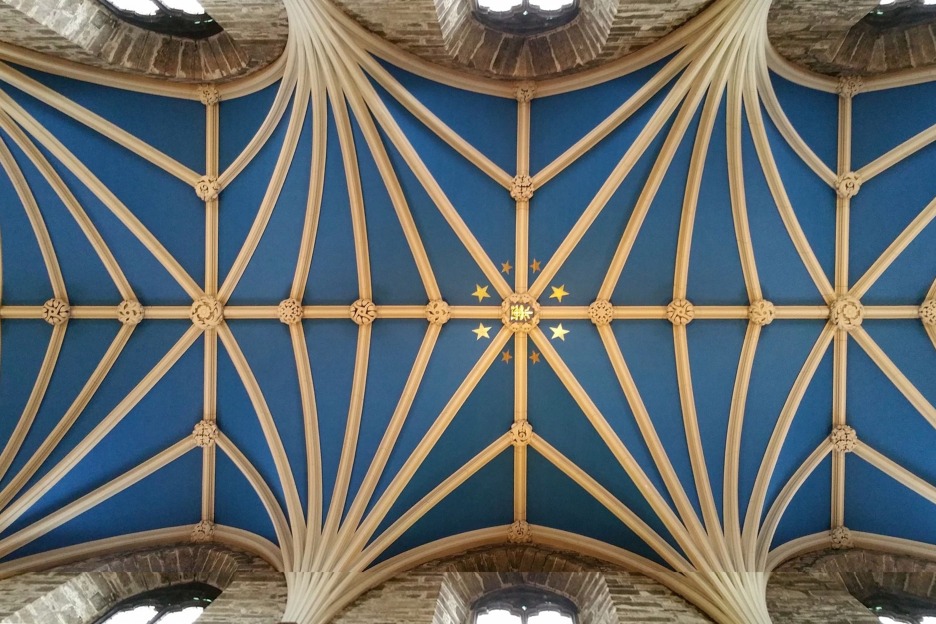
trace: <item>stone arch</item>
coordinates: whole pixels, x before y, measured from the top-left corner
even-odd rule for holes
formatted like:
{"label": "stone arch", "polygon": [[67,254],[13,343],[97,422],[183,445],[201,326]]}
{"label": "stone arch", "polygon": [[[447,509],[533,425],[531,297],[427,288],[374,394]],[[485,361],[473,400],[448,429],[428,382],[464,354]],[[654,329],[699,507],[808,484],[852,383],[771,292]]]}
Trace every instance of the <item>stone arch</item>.
{"label": "stone arch", "polygon": [[0,583],[0,619],[6,624],[89,624],[113,606],[125,599],[150,590],[182,583],[200,582],[222,589],[222,595],[205,611],[198,623],[217,624],[234,621],[255,624],[278,621],[285,605],[286,588],[283,576],[257,557],[215,544],[183,544],[94,558],[42,572],[30,573],[11,578]]}

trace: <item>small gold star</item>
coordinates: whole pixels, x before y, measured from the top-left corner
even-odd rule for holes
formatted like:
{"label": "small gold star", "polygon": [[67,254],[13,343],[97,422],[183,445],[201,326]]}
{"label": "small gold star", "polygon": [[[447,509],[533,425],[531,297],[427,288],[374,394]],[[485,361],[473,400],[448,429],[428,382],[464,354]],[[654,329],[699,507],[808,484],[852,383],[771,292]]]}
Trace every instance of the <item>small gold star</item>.
{"label": "small gold star", "polygon": [[504,351],[502,354],[502,361],[509,364],[511,360],[513,358],[509,350],[508,351]]}
{"label": "small gold star", "polygon": [[479,340],[483,337],[484,338],[490,339],[489,332],[491,328],[490,326],[484,326],[483,323],[479,323],[479,328],[472,330],[477,336],[477,340]]}
{"label": "small gold star", "polygon": [[549,328],[553,333],[551,338],[554,339],[558,338],[563,341],[565,340],[565,335],[569,333],[569,330],[565,330],[561,323],[556,327],[551,327]]}
{"label": "small gold star", "polygon": [[564,289],[564,284],[557,287],[551,287],[553,293],[548,297],[551,299],[557,299],[561,303],[563,297],[570,294]]}
{"label": "small gold star", "polygon": [[541,262],[538,260],[534,258],[534,259],[530,267],[534,273],[535,273],[541,270]]}
{"label": "small gold star", "polygon": [[532,351],[529,357],[530,360],[534,365],[540,362],[540,355],[537,351]]}
{"label": "small gold star", "polygon": [[488,286],[483,287],[476,283],[476,290],[471,295],[477,297],[480,303],[484,298],[490,298],[490,295],[488,293]]}
{"label": "small gold star", "polygon": [[513,267],[512,266],[509,261],[502,263],[502,273],[508,274],[509,275]]}

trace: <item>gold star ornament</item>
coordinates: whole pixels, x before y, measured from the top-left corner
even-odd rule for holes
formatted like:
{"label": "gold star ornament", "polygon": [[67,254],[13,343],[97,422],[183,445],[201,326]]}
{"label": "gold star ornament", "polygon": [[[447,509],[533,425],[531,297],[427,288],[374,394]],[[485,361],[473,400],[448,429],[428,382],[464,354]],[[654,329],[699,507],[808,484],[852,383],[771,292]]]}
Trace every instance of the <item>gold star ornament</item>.
{"label": "gold star ornament", "polygon": [[479,327],[471,331],[477,335],[477,340],[480,340],[482,338],[490,339],[489,332],[491,328],[490,326],[484,326],[483,323],[479,323]]}
{"label": "gold star ornament", "polygon": [[540,362],[540,355],[537,351],[532,351],[529,357],[530,360],[534,365]]}
{"label": "gold star ornament", "polygon": [[502,352],[502,362],[507,363],[509,364],[513,357],[510,352],[509,350],[507,351]]}
{"label": "gold star ornament", "polygon": [[541,270],[541,262],[538,260],[534,258],[532,263],[530,267],[533,273],[535,273]]}
{"label": "gold star ornament", "polygon": [[561,323],[556,327],[552,327],[548,328],[552,331],[552,339],[554,340],[558,338],[563,341],[565,340],[565,336],[570,332],[564,329]]}
{"label": "gold star ornament", "polygon": [[489,286],[485,286],[483,287],[476,283],[476,288],[472,295],[472,296],[477,297],[480,303],[484,298],[490,298],[488,291]]}
{"label": "gold star ornament", "polygon": [[502,273],[508,274],[508,276],[513,268],[513,267],[509,261],[503,263],[501,263],[502,269],[501,268]]}
{"label": "gold star ornament", "polygon": [[548,297],[551,299],[557,299],[561,303],[564,296],[570,295],[564,288],[564,284],[557,287],[551,287],[553,293]]}

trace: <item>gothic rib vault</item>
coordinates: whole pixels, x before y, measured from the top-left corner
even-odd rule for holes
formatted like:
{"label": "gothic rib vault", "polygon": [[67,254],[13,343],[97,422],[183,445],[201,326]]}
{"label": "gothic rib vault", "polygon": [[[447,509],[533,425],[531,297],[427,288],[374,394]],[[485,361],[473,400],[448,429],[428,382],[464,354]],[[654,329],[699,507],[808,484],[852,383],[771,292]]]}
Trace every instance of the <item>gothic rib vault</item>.
{"label": "gothic rib vault", "polygon": [[[936,225],[933,72],[837,81],[795,70],[772,54],[767,38],[767,0],[719,0],[671,36],[623,59],[571,77],[519,85],[460,75],[404,55],[365,31],[325,0],[286,0],[290,34],[282,61],[244,81],[198,88],[89,72],[101,85],[0,63],[0,286],[0,557],[4,576],[99,552],[175,540],[220,541],[260,554],[284,572],[290,589],[284,622],[325,624],[367,588],[423,561],[487,544],[531,541],[613,561],[664,583],[721,624],[768,623],[764,594],[769,571],[794,554],[826,546],[886,549],[936,559],[936,465],[931,458],[936,426]],[[17,50],[0,46],[0,57],[27,62]]]}

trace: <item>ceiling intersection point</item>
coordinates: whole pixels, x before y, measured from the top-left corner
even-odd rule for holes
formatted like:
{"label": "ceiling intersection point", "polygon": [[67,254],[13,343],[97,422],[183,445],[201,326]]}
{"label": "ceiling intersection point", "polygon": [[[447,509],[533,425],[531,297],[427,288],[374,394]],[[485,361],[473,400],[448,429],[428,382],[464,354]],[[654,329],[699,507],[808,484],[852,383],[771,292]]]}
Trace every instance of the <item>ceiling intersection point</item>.
{"label": "ceiling intersection point", "polygon": [[195,182],[194,187],[196,193],[201,200],[207,202],[218,198],[221,188],[220,183],[217,177],[205,175],[200,178]]}
{"label": "ceiling intersection point", "polygon": [[609,300],[599,299],[590,304],[588,310],[589,318],[593,324],[599,327],[609,325],[613,319],[614,311],[613,306]]}
{"label": "ceiling intersection point", "polygon": [[53,298],[46,301],[43,306],[42,315],[43,320],[51,325],[56,326],[66,322],[70,316],[70,307],[68,303],[60,299]]}
{"label": "ceiling intersection point", "polygon": [[520,294],[515,293],[505,298],[502,304],[502,315],[501,319],[504,325],[513,333],[529,333],[539,324],[540,316],[540,307],[535,298],[526,293]]}
{"label": "ceiling intersection point", "polygon": [[851,198],[857,195],[860,189],[861,183],[859,175],[855,172],[846,172],[838,177],[836,181],[836,188],[838,196],[845,199]]}
{"label": "ceiling intersection point", "polygon": [[191,308],[190,317],[193,323],[198,327],[202,329],[207,329],[216,327],[223,322],[224,314],[223,305],[216,298],[209,296],[202,296],[195,300]]}
{"label": "ceiling intersection point", "polygon": [[363,298],[355,301],[349,308],[349,315],[352,320],[360,326],[370,325],[377,317],[377,306],[369,299]]}
{"label": "ceiling intersection point", "polygon": [[524,201],[528,202],[533,197],[534,191],[533,179],[528,175],[518,175],[514,177],[510,191],[511,197],[516,201],[520,202]]}
{"label": "ceiling intersection point", "polygon": [[133,300],[126,300],[118,304],[116,311],[118,320],[124,325],[129,326],[135,326],[142,322],[144,315],[144,309],[140,302]]}
{"label": "ceiling intersection point", "polygon": [[451,314],[449,306],[444,300],[438,299],[440,300],[433,300],[428,303],[425,310],[426,318],[431,325],[441,326],[448,322]]}
{"label": "ceiling intersection point", "polygon": [[303,308],[301,303],[297,299],[289,298],[280,302],[277,309],[278,318],[282,324],[291,325],[299,323],[303,317]]}
{"label": "ceiling intersection point", "polygon": [[843,526],[836,526],[830,532],[831,545],[833,549],[844,549],[851,548],[853,544],[851,533],[849,529]]}
{"label": "ceiling intersection point", "polygon": [[213,539],[215,528],[215,524],[208,520],[202,520],[193,527],[191,537],[192,542],[203,543],[212,541]]}
{"label": "ceiling intersection point", "polygon": [[776,312],[774,304],[767,300],[763,300],[752,301],[748,311],[748,317],[751,322],[758,326],[762,327],[770,324],[774,320]]}
{"label": "ceiling intersection point", "polygon": [[516,100],[520,103],[528,103],[536,96],[536,83],[531,81],[526,81],[517,85],[515,92]]}
{"label": "ceiling intersection point", "polygon": [[694,307],[692,303],[686,299],[678,298],[670,302],[667,307],[666,312],[667,319],[675,326],[684,326],[690,323],[694,318]]}
{"label": "ceiling intersection point", "polygon": [[924,325],[931,327],[936,328],[936,298],[926,300],[919,308],[919,315]]}
{"label": "ceiling intersection point", "polygon": [[211,420],[203,419],[196,424],[192,434],[195,445],[201,448],[208,448],[215,444],[219,435],[219,430],[216,423]]}
{"label": "ceiling intersection point", "polygon": [[834,427],[830,435],[830,440],[835,451],[841,453],[849,453],[854,451],[858,443],[858,439],[856,431],[851,427],[847,425],[839,425]]}
{"label": "ceiling intersection point", "polygon": [[850,296],[843,296],[834,300],[830,305],[830,322],[837,328],[847,331],[851,331],[861,326],[863,320],[864,310],[863,306],[857,298]]}
{"label": "ceiling intersection point", "polygon": [[216,105],[220,102],[221,98],[220,92],[216,86],[212,84],[203,84],[198,86],[196,91],[202,104],[206,106],[211,106]]}
{"label": "ceiling intersection point", "polygon": [[839,78],[837,89],[839,95],[844,98],[851,98],[860,93],[863,87],[863,79],[859,76],[854,75],[852,76],[843,76]]}
{"label": "ceiling intersection point", "polygon": [[527,446],[531,441],[533,433],[533,429],[529,421],[524,419],[515,422],[511,425],[509,433],[510,433],[511,444],[516,447],[520,447]]}
{"label": "ceiling intersection point", "polygon": [[523,520],[517,520],[509,528],[507,534],[508,541],[513,544],[523,544],[532,542],[532,531],[528,522]]}

